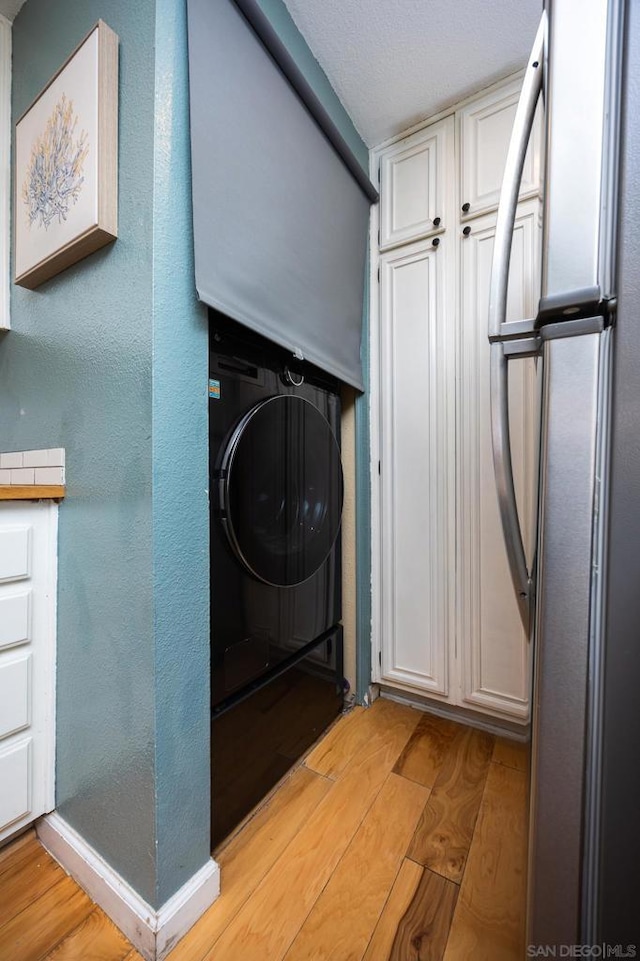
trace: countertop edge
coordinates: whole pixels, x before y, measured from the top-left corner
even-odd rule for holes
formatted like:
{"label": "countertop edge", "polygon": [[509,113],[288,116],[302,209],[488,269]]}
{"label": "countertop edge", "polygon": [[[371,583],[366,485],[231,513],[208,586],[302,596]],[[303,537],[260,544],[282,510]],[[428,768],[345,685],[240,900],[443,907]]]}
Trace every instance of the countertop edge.
{"label": "countertop edge", "polygon": [[64,499],[66,488],[64,485],[35,485],[0,485],[0,501],[31,500],[41,500],[45,499],[56,500]]}

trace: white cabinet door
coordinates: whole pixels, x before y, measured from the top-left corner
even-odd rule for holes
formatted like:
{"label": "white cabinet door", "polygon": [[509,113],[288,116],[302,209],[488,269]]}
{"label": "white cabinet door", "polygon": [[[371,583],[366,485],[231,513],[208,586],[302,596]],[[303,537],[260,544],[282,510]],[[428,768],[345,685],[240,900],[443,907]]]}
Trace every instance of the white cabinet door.
{"label": "white cabinet door", "polygon": [[[461,311],[458,487],[459,504],[458,525],[459,574],[458,597],[458,634],[462,659],[462,701],[469,706],[522,719],[529,717],[530,649],[520,619],[508,567],[496,497],[490,432],[489,349],[487,338],[488,293],[495,226],[495,214],[474,220],[469,237],[461,237]],[[536,481],[537,368],[534,360],[526,359],[510,363],[510,421],[516,492],[520,515],[524,519],[525,539],[530,556],[533,533]],[[536,199],[520,205],[516,219],[511,256],[507,319],[514,320],[535,316],[539,293],[540,204]]]}
{"label": "white cabinet door", "polygon": [[383,255],[380,260],[380,343],[381,511],[383,610],[380,677],[383,681],[443,696],[448,693],[448,655],[451,627],[449,609],[454,563],[452,486],[454,446],[454,394],[453,319],[446,310],[447,297],[443,288],[454,235],[451,231],[436,248],[431,241],[422,241]]}
{"label": "white cabinet door", "polygon": [[54,809],[54,690],[56,581],[57,506],[49,503],[11,502],[0,505],[0,841],[44,813]]}
{"label": "white cabinet door", "polygon": [[380,159],[380,248],[384,249],[441,231],[448,226],[446,207],[447,178],[451,176],[448,163],[453,146],[454,117],[449,117],[423,129],[384,151]]}
{"label": "white cabinet door", "polygon": [[[522,83],[515,81],[462,108],[458,113],[460,148],[460,190],[461,218],[467,219],[497,208],[510,137]],[[540,149],[541,129],[541,111],[539,108],[525,161],[520,192],[521,199],[539,194],[541,181]]]}

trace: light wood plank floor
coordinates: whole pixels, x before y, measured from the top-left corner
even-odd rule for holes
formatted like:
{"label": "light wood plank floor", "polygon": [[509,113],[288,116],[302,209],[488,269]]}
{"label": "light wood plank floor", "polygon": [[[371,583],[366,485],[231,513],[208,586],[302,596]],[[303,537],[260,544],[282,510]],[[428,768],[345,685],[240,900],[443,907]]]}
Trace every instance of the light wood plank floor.
{"label": "light wood plank floor", "polygon": [[[368,710],[356,708],[340,720],[258,811],[215,854],[222,868],[222,895],[170,954],[169,961],[442,961],[519,961],[524,955],[524,925],[528,756],[527,747],[380,699]],[[142,961],[131,945],[40,845],[33,831],[0,850],[0,961]]]}

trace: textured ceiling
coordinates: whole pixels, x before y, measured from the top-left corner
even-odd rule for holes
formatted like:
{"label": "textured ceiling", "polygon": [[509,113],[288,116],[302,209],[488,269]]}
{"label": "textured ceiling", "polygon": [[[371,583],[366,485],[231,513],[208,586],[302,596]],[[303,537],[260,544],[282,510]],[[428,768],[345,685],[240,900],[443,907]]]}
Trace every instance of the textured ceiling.
{"label": "textured ceiling", "polygon": [[[373,146],[407,128],[413,123],[434,114],[477,90],[523,67],[534,38],[543,0],[284,0],[291,15],[368,146]],[[0,13],[12,21],[26,0],[0,0]]]}
{"label": "textured ceiling", "polygon": [[0,14],[4,16],[11,21],[13,20],[25,1],[26,0],[0,0]]}
{"label": "textured ceiling", "polygon": [[374,146],[417,121],[430,116],[488,84],[524,67],[535,35],[543,0],[285,0],[289,12],[368,146]]}

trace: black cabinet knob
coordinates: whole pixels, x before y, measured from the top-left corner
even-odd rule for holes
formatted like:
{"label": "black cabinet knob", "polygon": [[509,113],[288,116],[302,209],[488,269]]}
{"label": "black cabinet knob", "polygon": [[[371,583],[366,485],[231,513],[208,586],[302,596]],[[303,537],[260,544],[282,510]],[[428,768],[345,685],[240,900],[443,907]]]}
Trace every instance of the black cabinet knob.
{"label": "black cabinet knob", "polygon": [[437,237],[432,240],[432,246],[434,247],[438,247],[440,243],[440,239],[441,238]]}
{"label": "black cabinet knob", "polygon": [[465,237],[469,236],[471,232],[471,227],[467,225],[468,226],[465,226],[462,232]]}
{"label": "black cabinet knob", "polygon": [[440,217],[436,217],[433,221],[433,225],[436,227],[439,227],[441,223],[441,219]]}
{"label": "black cabinet knob", "polygon": [[462,206],[461,210],[465,213],[469,212],[471,206],[469,202],[465,202]]}

